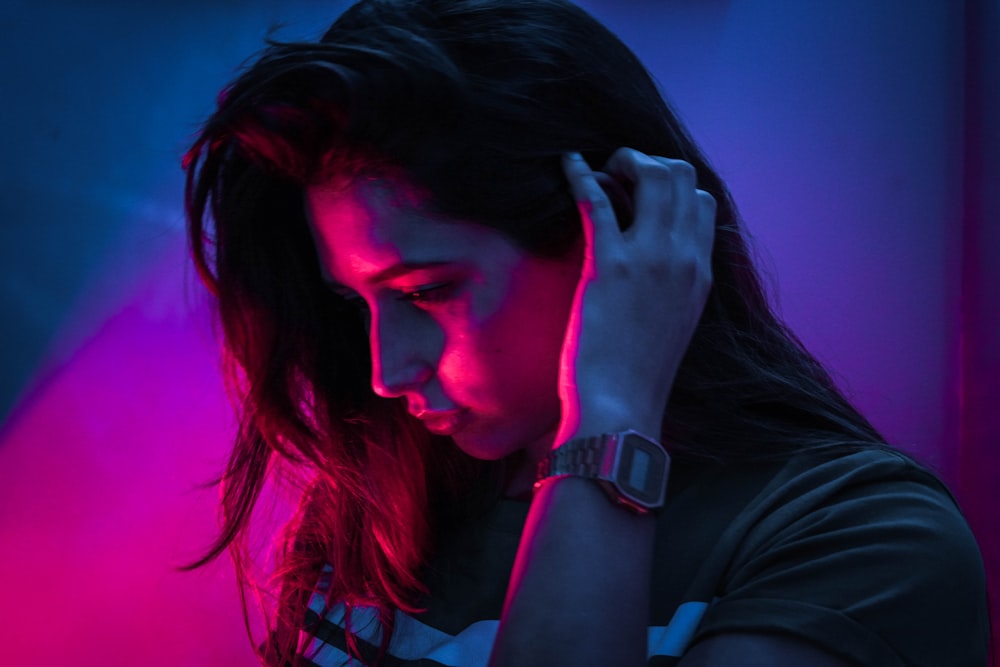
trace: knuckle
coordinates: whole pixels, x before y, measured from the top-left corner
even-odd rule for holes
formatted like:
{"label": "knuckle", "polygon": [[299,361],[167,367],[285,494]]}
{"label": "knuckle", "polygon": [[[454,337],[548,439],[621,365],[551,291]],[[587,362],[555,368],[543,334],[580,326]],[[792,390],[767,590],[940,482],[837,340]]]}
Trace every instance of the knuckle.
{"label": "knuckle", "polygon": [[625,146],[623,146],[616,149],[612,154],[613,158],[633,160],[639,159],[643,154],[635,149]]}
{"label": "knuckle", "polygon": [[694,166],[689,162],[682,160],[675,160],[672,165],[679,175],[686,177],[694,178],[697,176],[697,172]]}
{"label": "knuckle", "polygon": [[587,200],[590,205],[592,214],[600,214],[602,215],[612,211],[612,204],[602,190],[598,190],[597,192],[589,192]]}
{"label": "knuckle", "polygon": [[672,176],[670,168],[657,160],[649,159],[644,161],[637,167],[641,178],[664,182],[671,180]]}
{"label": "knuckle", "polygon": [[697,181],[697,173],[695,168],[691,163],[681,160],[672,160],[668,162],[672,177],[685,186],[690,187],[694,187]]}
{"label": "knuckle", "polygon": [[714,219],[718,204],[715,198],[709,193],[703,190],[696,190],[699,205],[705,213]]}

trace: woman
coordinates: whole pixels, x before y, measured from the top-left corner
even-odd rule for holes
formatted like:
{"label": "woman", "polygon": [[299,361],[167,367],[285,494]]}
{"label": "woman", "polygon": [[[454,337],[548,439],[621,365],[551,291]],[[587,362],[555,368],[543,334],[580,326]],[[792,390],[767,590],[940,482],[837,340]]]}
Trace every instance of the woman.
{"label": "woman", "polygon": [[889,447],[771,312],[749,257],[730,197],[629,49],[587,14],[562,0],[363,0],[340,17],[318,43],[274,44],[225,91],[186,160],[190,232],[196,266],[216,296],[234,388],[243,400],[242,426],[223,480],[223,531],[203,563],[229,548],[243,582],[249,583],[247,538],[252,510],[267,478],[290,472],[302,488],[298,512],[284,532],[277,570],[278,610],[261,656],[268,664],[571,665],[984,665],[987,637],[982,564],[974,541],[948,492],[928,473]]}

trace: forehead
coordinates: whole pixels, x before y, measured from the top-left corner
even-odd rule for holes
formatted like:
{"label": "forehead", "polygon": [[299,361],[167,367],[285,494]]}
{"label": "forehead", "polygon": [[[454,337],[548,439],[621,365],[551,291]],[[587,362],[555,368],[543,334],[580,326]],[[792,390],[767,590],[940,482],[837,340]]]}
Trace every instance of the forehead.
{"label": "forehead", "polygon": [[334,180],[309,187],[305,193],[309,221],[320,260],[328,279],[352,287],[369,277],[399,264],[422,264],[460,262],[486,262],[499,245],[509,245],[500,233],[475,223],[446,218],[432,211],[427,194],[402,180],[390,178],[359,178],[349,182]]}

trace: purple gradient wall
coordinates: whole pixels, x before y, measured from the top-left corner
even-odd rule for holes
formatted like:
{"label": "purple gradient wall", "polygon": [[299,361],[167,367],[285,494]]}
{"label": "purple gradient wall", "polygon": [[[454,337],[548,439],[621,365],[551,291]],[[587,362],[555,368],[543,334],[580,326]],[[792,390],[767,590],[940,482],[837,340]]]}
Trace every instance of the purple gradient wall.
{"label": "purple gradient wall", "polygon": [[[83,666],[252,664],[227,562],[190,575],[173,571],[211,536],[214,494],[197,486],[218,471],[233,427],[217,370],[212,330],[184,254],[178,161],[190,134],[238,63],[258,47],[272,21],[286,22],[282,37],[316,34],[346,3],[282,2],[78,3],[10,1],[0,8],[0,121],[9,155],[0,168],[0,309],[3,314],[0,462],[0,664],[46,667],[70,662]],[[996,180],[1000,78],[995,67],[972,67],[978,61],[999,63],[997,2],[946,3],[933,0],[755,3],[744,0],[581,2],[614,29],[643,57],[729,184],[747,220],[788,321],[889,439],[936,468],[955,489],[980,535],[993,578],[1000,578],[1000,545],[991,510],[998,505],[997,394],[997,269]]]}

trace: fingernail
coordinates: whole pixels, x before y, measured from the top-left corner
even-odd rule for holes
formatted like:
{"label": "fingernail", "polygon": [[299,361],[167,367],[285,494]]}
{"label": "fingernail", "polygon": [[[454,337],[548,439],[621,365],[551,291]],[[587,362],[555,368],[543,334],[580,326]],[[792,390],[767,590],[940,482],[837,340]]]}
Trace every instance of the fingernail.
{"label": "fingernail", "polygon": [[568,152],[564,154],[567,159],[582,162],[583,158],[582,154],[578,152],[572,151],[573,152]]}

